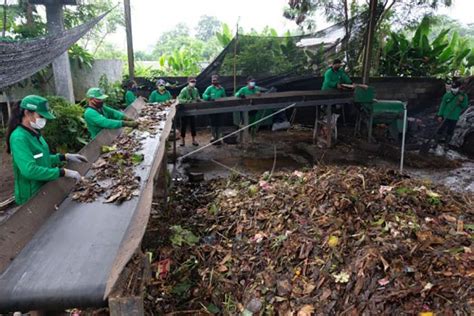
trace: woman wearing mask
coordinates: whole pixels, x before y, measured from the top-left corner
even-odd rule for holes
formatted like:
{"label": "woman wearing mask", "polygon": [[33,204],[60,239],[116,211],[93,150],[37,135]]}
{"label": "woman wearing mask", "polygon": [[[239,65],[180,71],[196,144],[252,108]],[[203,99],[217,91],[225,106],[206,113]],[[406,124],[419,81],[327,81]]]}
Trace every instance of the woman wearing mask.
{"label": "woman wearing mask", "polygon": [[[178,97],[179,103],[182,104],[191,103],[200,101],[200,97],[198,89],[196,87],[196,77],[188,77],[188,85],[182,89]],[[185,116],[181,118],[181,142],[180,146],[185,146],[185,137],[187,125],[190,125],[191,132],[192,138],[192,145],[196,146],[200,145],[195,141],[196,133],[196,121],[194,116]]]}
{"label": "woman wearing mask", "polygon": [[168,101],[172,99],[171,93],[166,89],[166,83],[163,79],[159,79],[156,84],[157,88],[157,89],[153,91],[150,95],[149,99],[149,103],[162,103]]}
{"label": "woman wearing mask", "polygon": [[87,162],[86,157],[78,154],[51,154],[48,145],[42,136],[40,131],[45,127],[47,121],[55,118],[53,114],[49,112],[47,99],[34,95],[25,96],[10,118],[7,134],[7,150],[12,156],[14,178],[15,200],[18,205],[24,204],[40,190],[41,186],[50,181],[56,180],[60,177],[65,177],[80,180],[82,176],[76,171],[58,167],[62,161]]}
{"label": "woman wearing mask", "polygon": [[127,85],[127,91],[125,94],[125,102],[127,107],[129,107],[137,98],[137,84],[134,80],[130,80]]}
{"label": "woman wearing mask", "polygon": [[109,97],[104,94],[100,88],[90,88],[87,92],[86,97],[88,100],[88,105],[84,113],[84,117],[87,127],[92,139],[93,139],[104,129],[116,129],[124,127],[137,128],[139,123],[128,117],[124,113],[116,110],[103,103]]}

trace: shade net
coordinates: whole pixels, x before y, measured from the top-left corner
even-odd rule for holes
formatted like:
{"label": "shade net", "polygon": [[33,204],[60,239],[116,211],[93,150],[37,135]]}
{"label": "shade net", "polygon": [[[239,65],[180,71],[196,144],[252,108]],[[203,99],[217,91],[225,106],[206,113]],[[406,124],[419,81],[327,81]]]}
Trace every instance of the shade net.
{"label": "shade net", "polygon": [[4,40],[0,41],[0,89],[4,88],[19,82],[24,79],[28,78],[51,63],[56,58],[65,52],[76,42],[97,24],[108,12],[107,12],[81,25],[58,34],[35,39],[14,41],[8,40]]}
{"label": "shade net", "polygon": [[[272,86],[278,85],[296,77],[302,78],[310,76],[321,76],[335,58],[351,61],[357,60],[360,56],[364,37],[364,30],[366,23],[367,14],[361,14],[349,20],[347,24],[342,22],[315,33],[298,36],[286,36],[282,37],[238,35],[230,42],[210,65],[200,73],[197,79],[199,87],[210,83],[212,74],[218,74],[225,77],[241,77],[252,76],[258,79],[260,85],[264,84]],[[227,91],[233,83],[226,82],[224,85]],[[354,63],[348,62],[349,67]]]}

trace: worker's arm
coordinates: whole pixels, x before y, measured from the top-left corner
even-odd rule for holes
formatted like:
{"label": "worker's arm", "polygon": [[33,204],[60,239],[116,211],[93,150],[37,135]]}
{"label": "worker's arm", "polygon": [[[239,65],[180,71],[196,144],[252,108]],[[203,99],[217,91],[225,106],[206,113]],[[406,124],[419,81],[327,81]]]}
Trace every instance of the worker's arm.
{"label": "worker's arm", "polygon": [[347,84],[352,84],[352,82],[349,76],[343,71],[342,72],[342,77],[341,75],[342,82],[340,83]]}
{"label": "worker's arm", "polygon": [[135,95],[132,91],[128,90],[126,93],[125,98],[126,105],[129,106],[136,100],[136,96]]}
{"label": "worker's arm", "polygon": [[86,120],[102,128],[109,129],[114,129],[121,128],[123,125],[122,120],[110,119],[101,114],[96,111],[92,110],[91,112],[90,110],[85,112],[85,116]]}
{"label": "worker's arm", "polygon": [[468,108],[468,98],[467,94],[462,93],[460,97],[461,97],[460,100],[460,105],[463,111]]}
{"label": "worker's arm", "polygon": [[157,93],[154,89],[150,95],[149,99],[149,103],[153,103],[157,102]]}
{"label": "worker's arm", "polygon": [[245,95],[243,93],[244,87],[240,88],[242,89],[238,89],[240,90],[236,92],[235,96],[239,98],[245,97]]}
{"label": "worker's arm", "polygon": [[212,86],[207,87],[203,94],[203,100],[208,101],[212,100],[211,98],[211,94]]}
{"label": "worker's arm", "polygon": [[189,93],[187,88],[183,88],[178,96],[179,103],[183,104],[186,103],[190,103],[191,101],[191,97]]}
{"label": "worker's arm", "polygon": [[65,156],[62,154],[52,154],[51,153],[50,158],[52,165],[57,166],[59,166],[61,162],[65,161]]}
{"label": "worker's arm", "polygon": [[20,139],[16,137],[12,137],[11,142],[11,150],[13,159],[18,167],[22,175],[26,178],[30,180],[41,181],[52,181],[58,179],[60,176],[60,169],[56,167],[52,168],[41,166],[37,164],[32,151],[28,147],[24,145],[24,140]]}
{"label": "worker's arm", "polygon": [[112,108],[104,104],[103,109],[103,111],[107,118],[117,120],[122,120],[125,118],[125,114],[122,112]]}

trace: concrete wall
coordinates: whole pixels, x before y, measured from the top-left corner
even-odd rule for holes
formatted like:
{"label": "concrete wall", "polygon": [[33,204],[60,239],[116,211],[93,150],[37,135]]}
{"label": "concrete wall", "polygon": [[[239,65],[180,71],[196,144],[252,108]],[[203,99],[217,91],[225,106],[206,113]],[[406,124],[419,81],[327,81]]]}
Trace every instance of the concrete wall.
{"label": "concrete wall", "polygon": [[[96,60],[91,68],[84,67],[80,67],[76,64],[71,64],[71,67],[75,99],[80,100],[84,98],[86,92],[90,87],[97,86],[100,78],[103,74],[107,75],[109,82],[122,81],[123,77],[123,62],[119,60]],[[13,101],[21,100],[25,96],[30,94],[49,95],[54,95],[55,91],[54,82],[51,69],[48,69],[46,73],[47,82],[39,84],[41,88],[35,87],[29,80],[22,86],[17,85],[12,89],[10,94]],[[2,93],[0,95],[0,103],[6,102]]]}
{"label": "concrete wall", "polygon": [[122,82],[123,78],[123,62],[120,60],[96,60],[93,65],[92,69],[82,67],[82,69],[76,65],[72,65],[72,72],[74,92],[76,100],[80,100],[84,98],[87,90],[91,87],[98,86],[99,80],[102,75],[106,75],[110,83],[118,81]]}

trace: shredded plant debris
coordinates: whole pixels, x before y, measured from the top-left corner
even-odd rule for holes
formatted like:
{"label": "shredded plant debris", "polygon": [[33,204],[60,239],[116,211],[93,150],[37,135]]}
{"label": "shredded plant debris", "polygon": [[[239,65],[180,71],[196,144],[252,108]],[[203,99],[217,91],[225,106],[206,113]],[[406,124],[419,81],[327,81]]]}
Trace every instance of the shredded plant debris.
{"label": "shredded plant debris", "polygon": [[154,210],[143,244],[153,258],[152,265],[154,277],[147,290],[146,309],[150,315],[176,314],[273,315],[415,315],[424,313],[442,315],[469,315],[473,309],[473,279],[474,275],[472,235],[474,229],[473,196],[460,194],[386,169],[352,167],[318,167],[311,170],[277,174],[270,179],[265,174],[257,185],[238,177],[195,184],[181,182],[172,190],[168,212]]}
{"label": "shredded plant debris", "polygon": [[138,153],[142,148],[142,139],[149,137],[155,137],[162,129],[159,123],[166,120],[166,112],[163,110],[172,103],[148,106],[142,109],[138,118],[139,126],[137,130],[132,130],[129,128],[125,128],[123,133],[110,146],[104,145],[101,149],[101,156],[92,166],[92,175],[85,178],[76,185],[72,198],[77,201],[89,203],[94,201],[100,196],[104,196],[104,202],[120,204],[131,199],[135,196],[139,196],[139,187],[140,179],[135,172],[134,167],[140,164],[144,159],[144,154]]}

